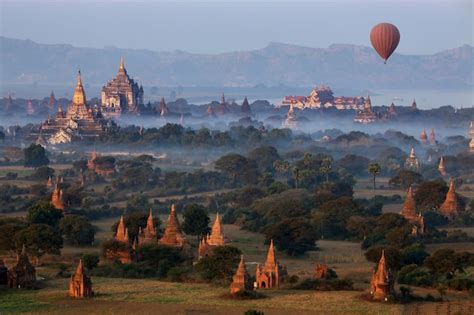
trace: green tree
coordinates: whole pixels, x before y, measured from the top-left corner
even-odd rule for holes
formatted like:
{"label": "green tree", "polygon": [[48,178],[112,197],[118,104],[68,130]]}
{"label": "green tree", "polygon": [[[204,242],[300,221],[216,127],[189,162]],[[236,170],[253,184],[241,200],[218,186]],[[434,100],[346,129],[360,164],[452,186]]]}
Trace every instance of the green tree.
{"label": "green tree", "polygon": [[252,184],[256,182],[258,178],[258,171],[254,161],[250,161],[243,156],[238,154],[227,154],[218,159],[215,163],[215,168],[225,173],[230,176],[234,185],[236,184],[238,179],[241,179],[248,184]]}
{"label": "green tree", "polygon": [[27,213],[27,221],[32,224],[45,224],[49,225],[53,227],[57,227],[59,222],[64,215],[62,210],[57,209],[52,205],[48,202],[40,202],[28,208]]}
{"label": "green tree", "polygon": [[317,238],[314,227],[304,218],[293,218],[284,220],[279,223],[271,225],[264,231],[267,241],[273,240],[277,249],[284,251],[289,255],[295,256],[304,254],[306,251],[315,249],[316,247],[315,243]]}
{"label": "green tree", "polygon": [[69,215],[62,218],[59,224],[60,229],[66,240],[69,244],[78,245],[90,245],[94,242],[95,230],[91,223],[90,223],[86,217],[82,216],[73,215]]}
{"label": "green tree", "polygon": [[376,176],[380,173],[381,169],[380,164],[376,162],[371,162],[368,167],[368,171],[373,177],[373,188],[374,192],[376,188]]}
{"label": "green tree", "polygon": [[39,260],[44,254],[53,254],[58,255],[63,244],[63,240],[58,230],[46,224],[33,224],[19,231],[14,236],[14,240],[17,249],[18,249],[25,245],[28,253],[35,257]]}
{"label": "green tree", "polygon": [[283,173],[284,173],[288,172],[290,165],[288,161],[282,160],[276,160],[273,164],[274,169],[278,172]]}
{"label": "green tree", "polygon": [[27,226],[27,222],[22,218],[15,218],[5,217],[1,218],[0,216],[0,250],[4,250],[12,252],[17,248],[15,243],[13,237],[15,233],[23,229]]}
{"label": "green tree", "polygon": [[97,267],[100,260],[99,256],[97,254],[93,253],[91,254],[84,254],[82,257],[82,259],[84,266],[87,270],[91,270],[96,267]]}
{"label": "green tree", "polygon": [[415,192],[414,198],[418,208],[426,210],[437,210],[444,200],[446,196],[448,189],[447,185],[442,181],[427,181],[420,184]]}
{"label": "green tree", "polygon": [[298,188],[298,182],[300,181],[302,177],[301,175],[302,175],[299,167],[295,166],[292,171],[294,180],[295,182],[295,188]]}
{"label": "green tree", "polygon": [[23,150],[24,156],[24,166],[27,167],[31,167],[36,168],[40,166],[48,165],[49,164],[49,160],[46,155],[46,151],[41,145],[32,143],[31,145]]}
{"label": "green tree", "polygon": [[147,196],[143,194],[136,194],[131,197],[131,198],[127,200],[126,209],[129,212],[139,212],[150,208],[151,206],[150,202]]}
{"label": "green tree", "polygon": [[184,233],[192,235],[196,235],[198,240],[210,232],[209,223],[210,219],[205,208],[198,204],[189,204],[185,206],[183,214],[183,222],[182,226]]}
{"label": "green tree", "polygon": [[411,186],[416,185],[422,182],[424,180],[423,179],[422,175],[416,172],[409,170],[400,170],[396,175],[389,180],[389,185],[395,187],[400,188],[407,189]]}
{"label": "green tree", "polygon": [[275,147],[269,146],[263,146],[253,150],[248,154],[248,158],[255,161],[258,167],[261,172],[273,172],[273,166],[274,162],[280,159],[278,152]]}
{"label": "green tree", "polygon": [[53,177],[55,172],[55,170],[49,167],[45,166],[41,166],[36,169],[35,170],[30,176],[31,179],[40,180],[48,180],[49,177]]}
{"label": "green tree", "polygon": [[452,249],[447,248],[438,250],[431,255],[425,259],[424,264],[430,271],[431,273],[441,275],[445,275],[449,278],[453,278],[456,272],[464,272],[465,268],[474,265],[474,254],[467,252],[456,252]]}
{"label": "green tree", "polygon": [[196,270],[201,277],[206,280],[214,280],[226,283],[230,282],[235,271],[239,263],[240,259],[241,252],[238,248],[231,246],[219,246],[214,249],[213,254],[202,258],[195,266]]}

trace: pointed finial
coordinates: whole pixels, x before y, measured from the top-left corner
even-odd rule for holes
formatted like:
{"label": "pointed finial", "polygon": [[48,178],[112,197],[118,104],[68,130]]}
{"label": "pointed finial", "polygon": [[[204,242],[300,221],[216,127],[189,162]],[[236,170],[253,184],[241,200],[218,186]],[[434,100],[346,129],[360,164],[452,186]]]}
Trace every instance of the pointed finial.
{"label": "pointed finial", "polygon": [[81,71],[82,70],[78,69],[77,80],[77,86],[82,86]]}
{"label": "pointed finial", "polygon": [[124,58],[122,57],[121,56],[120,65],[120,70],[124,70],[125,68],[124,62]]}

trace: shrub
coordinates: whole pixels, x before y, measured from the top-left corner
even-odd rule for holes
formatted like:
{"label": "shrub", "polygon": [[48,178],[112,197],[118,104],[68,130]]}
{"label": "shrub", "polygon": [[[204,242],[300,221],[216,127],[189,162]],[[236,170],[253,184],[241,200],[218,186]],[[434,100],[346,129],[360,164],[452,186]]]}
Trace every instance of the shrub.
{"label": "shrub", "polygon": [[307,279],[302,282],[294,287],[294,289],[305,290],[328,291],[353,290],[353,282],[349,279]]}

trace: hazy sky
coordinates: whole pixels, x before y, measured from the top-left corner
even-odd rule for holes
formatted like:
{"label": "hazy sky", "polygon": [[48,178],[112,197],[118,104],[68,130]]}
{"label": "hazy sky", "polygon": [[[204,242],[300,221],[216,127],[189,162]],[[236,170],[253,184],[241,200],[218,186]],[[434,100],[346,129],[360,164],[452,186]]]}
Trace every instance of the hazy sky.
{"label": "hazy sky", "polygon": [[274,41],[314,47],[325,47],[334,43],[369,45],[369,33],[372,26],[380,22],[390,22],[398,26],[401,33],[401,41],[397,52],[409,54],[428,54],[468,44],[473,44],[473,0],[429,1],[389,1],[385,0],[361,1],[342,0],[328,1],[177,1],[48,1],[0,0],[0,34],[7,37],[29,39],[42,43],[64,43],[84,47],[95,47],[114,46],[122,48],[144,48],[154,50],[183,50],[191,52],[210,53],[258,49]]}

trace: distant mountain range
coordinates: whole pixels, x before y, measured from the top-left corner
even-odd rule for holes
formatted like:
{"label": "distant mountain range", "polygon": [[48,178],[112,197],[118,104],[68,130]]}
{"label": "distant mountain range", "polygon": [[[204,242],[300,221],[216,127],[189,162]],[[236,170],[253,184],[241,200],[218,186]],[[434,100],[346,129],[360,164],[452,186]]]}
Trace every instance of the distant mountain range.
{"label": "distant mountain range", "polygon": [[306,87],[323,83],[334,87],[363,89],[386,88],[449,88],[473,89],[474,47],[467,45],[430,55],[410,55],[394,54],[386,66],[371,47],[340,44],[335,44],[325,48],[311,48],[279,43],[271,43],[263,49],[248,51],[241,51],[218,54],[197,54],[180,51],[160,52],[141,49],[123,49],[108,47],[102,49],[88,48],[79,48],[69,45],[58,44],[54,45],[39,44],[29,40],[20,40],[0,37],[0,83],[24,83],[59,84],[73,80],[78,67],[82,70],[84,82],[91,84],[103,84],[116,74],[121,56],[125,58],[126,67],[130,75],[146,86],[197,86],[248,87],[257,85],[274,86],[282,85],[294,87]]}

